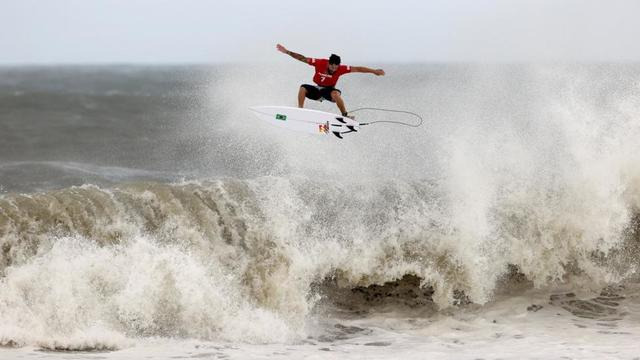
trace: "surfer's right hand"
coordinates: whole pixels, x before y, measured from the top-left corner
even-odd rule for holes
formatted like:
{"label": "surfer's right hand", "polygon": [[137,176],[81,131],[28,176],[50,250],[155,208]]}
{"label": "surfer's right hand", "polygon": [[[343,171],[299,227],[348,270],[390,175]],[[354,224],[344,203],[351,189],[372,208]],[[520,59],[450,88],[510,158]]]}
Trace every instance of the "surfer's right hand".
{"label": "surfer's right hand", "polygon": [[283,45],[279,44],[276,45],[277,50],[283,53],[287,54],[288,52],[288,51]]}

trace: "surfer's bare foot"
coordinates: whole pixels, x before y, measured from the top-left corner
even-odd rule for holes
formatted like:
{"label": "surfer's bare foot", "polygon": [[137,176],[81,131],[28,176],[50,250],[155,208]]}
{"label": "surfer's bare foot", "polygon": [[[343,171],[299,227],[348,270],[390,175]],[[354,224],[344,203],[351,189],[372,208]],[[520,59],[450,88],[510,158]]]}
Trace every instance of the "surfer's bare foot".
{"label": "surfer's bare foot", "polygon": [[355,120],[355,115],[351,115],[345,112],[346,113],[341,114],[345,117],[349,118],[353,120]]}

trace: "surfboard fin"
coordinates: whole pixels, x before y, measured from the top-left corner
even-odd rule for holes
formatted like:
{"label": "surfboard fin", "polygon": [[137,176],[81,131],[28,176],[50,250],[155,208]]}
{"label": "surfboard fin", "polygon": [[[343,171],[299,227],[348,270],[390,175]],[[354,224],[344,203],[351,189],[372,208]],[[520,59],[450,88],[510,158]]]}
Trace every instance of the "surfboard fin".
{"label": "surfboard fin", "polygon": [[334,130],[333,134],[340,139],[343,139],[342,135],[340,134],[342,133],[336,132]]}
{"label": "surfboard fin", "polygon": [[336,117],[335,119],[344,124],[346,124],[346,120],[345,122],[343,117]]}

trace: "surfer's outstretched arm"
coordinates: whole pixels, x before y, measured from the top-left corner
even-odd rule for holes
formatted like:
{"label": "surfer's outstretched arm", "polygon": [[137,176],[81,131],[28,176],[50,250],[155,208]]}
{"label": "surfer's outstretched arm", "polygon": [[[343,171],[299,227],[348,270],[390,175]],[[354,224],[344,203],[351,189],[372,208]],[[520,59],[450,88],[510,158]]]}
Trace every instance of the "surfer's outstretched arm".
{"label": "surfer's outstretched arm", "polygon": [[361,66],[352,66],[351,68],[351,72],[370,73],[374,74],[378,76],[382,76],[386,74],[385,73],[383,69],[372,69],[367,67]]}
{"label": "surfer's outstretched arm", "polygon": [[308,58],[300,54],[290,51],[280,44],[277,44],[276,49],[277,47],[277,50],[294,58],[305,63],[308,63]]}

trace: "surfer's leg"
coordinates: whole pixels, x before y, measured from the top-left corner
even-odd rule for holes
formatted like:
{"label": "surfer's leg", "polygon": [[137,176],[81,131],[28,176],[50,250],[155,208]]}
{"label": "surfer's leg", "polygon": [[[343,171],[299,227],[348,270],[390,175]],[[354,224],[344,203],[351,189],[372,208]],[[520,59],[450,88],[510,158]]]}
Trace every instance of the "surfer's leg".
{"label": "surfer's leg", "polygon": [[319,89],[315,86],[307,84],[303,84],[300,88],[298,96],[298,104],[301,109],[304,105],[305,97],[308,98],[312,100],[319,100],[321,96]]}
{"label": "surfer's leg", "polygon": [[344,102],[341,96],[341,92],[338,90],[333,90],[331,93],[331,97],[332,101],[336,103],[342,115],[347,113]]}
{"label": "surfer's leg", "polygon": [[299,108],[303,108],[307,92],[306,88],[302,86],[301,86],[299,90],[298,97],[298,106]]}

